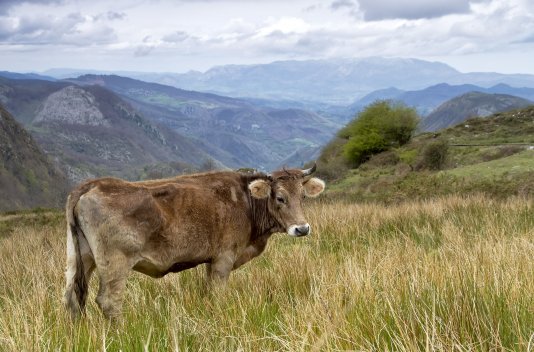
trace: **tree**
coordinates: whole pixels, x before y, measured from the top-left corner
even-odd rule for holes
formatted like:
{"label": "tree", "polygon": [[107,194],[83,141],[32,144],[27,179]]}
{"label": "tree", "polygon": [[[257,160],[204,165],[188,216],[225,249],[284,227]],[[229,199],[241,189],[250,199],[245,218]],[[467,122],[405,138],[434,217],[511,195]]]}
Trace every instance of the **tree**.
{"label": "tree", "polygon": [[416,130],[420,119],[415,109],[400,103],[395,103],[388,101],[377,101],[368,106],[362,111],[343,129],[338,134],[340,138],[349,139],[343,148],[343,152],[346,159],[350,162],[358,165],[366,161],[371,155],[408,143]]}

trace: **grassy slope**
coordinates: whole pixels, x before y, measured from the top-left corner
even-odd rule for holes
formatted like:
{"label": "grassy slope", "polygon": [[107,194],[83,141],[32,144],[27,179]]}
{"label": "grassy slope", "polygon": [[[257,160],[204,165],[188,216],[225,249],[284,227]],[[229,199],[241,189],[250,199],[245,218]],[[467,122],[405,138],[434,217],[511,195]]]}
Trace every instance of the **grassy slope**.
{"label": "grassy slope", "polygon": [[442,173],[452,175],[463,177],[471,177],[490,178],[499,177],[505,175],[511,176],[529,172],[534,172],[534,150],[529,150],[527,149],[513,155],[495,160],[469,165],[459,167],[448,170],[442,171]]}
{"label": "grassy slope", "polygon": [[534,212],[532,201],[518,198],[500,201],[478,196],[465,198],[452,196],[425,202],[413,202],[392,206],[318,202],[308,205],[308,218],[314,229],[314,235],[300,239],[275,234],[265,254],[232,274],[227,288],[216,287],[208,293],[203,285],[204,271],[202,267],[156,280],[134,273],[128,280],[123,324],[111,325],[105,321],[94,302],[97,280],[91,280],[88,313],[82,320],[72,323],[61,305],[65,244],[64,224],[61,217],[39,223],[22,219],[8,232],[0,234],[0,351],[48,351],[95,350],[122,351],[205,350],[213,351],[306,350],[509,350],[526,351],[534,324],[533,236]]}
{"label": "grassy slope", "polygon": [[[492,196],[505,197],[512,195],[534,195],[534,150],[530,147],[534,145],[534,106],[526,109],[492,115],[487,118],[479,118],[468,120],[457,126],[434,133],[424,133],[414,138],[412,142],[400,148],[377,155],[356,169],[350,169],[344,162],[341,152],[344,140],[338,138],[325,148],[319,162],[319,168],[331,182],[328,195],[335,198],[340,197],[362,201],[371,200],[394,202],[417,198],[430,198],[437,195],[475,193],[485,193]],[[437,140],[445,140],[450,145],[445,167],[440,171],[430,171],[422,167],[422,155],[425,147]]]}

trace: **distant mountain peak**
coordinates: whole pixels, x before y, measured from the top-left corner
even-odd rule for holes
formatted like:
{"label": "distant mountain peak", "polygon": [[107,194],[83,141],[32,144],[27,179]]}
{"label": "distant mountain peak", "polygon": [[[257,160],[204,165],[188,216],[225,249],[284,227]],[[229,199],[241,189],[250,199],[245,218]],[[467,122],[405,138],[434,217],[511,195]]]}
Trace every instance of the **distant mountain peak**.
{"label": "distant mountain peak", "polygon": [[527,107],[534,103],[525,99],[505,94],[492,94],[476,91],[471,91],[451,99],[438,106],[433,112],[423,119],[422,124],[423,130],[432,131],[448,127],[462,122],[468,118],[477,116],[481,117],[485,117],[498,112],[502,112]]}

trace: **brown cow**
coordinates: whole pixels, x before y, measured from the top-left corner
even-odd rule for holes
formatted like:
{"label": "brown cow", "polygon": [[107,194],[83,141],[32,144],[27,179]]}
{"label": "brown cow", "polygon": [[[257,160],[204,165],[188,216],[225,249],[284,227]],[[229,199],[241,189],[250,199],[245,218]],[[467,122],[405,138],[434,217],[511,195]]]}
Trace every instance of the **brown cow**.
{"label": "brown cow", "polygon": [[74,317],[84,310],[87,293],[87,283],[95,267],[100,280],[97,302],[106,317],[120,316],[122,294],[128,274],[132,269],[156,278],[162,277],[171,272],[178,272],[205,263],[207,267],[208,279],[227,280],[230,272],[257,256],[264,250],[268,239],[274,232],[286,232],[292,236],[306,236],[312,231],[303,214],[301,201],[304,196],[315,197],[324,190],[325,185],[322,180],[310,176],[315,170],[315,166],[307,170],[289,170],[277,171],[270,175],[260,174],[248,174],[226,171],[180,176],[169,179],[135,182],[129,182],[113,178],[104,178],[89,181],[79,186],[70,193],[66,206],[67,226],[67,262],[65,300],[66,307]]}

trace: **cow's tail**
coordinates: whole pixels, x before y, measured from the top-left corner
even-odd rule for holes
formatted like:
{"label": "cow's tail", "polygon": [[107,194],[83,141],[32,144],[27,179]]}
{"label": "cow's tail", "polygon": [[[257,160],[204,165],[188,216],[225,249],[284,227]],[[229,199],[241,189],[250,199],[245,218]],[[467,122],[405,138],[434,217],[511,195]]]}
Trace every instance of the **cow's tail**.
{"label": "cow's tail", "polygon": [[75,213],[75,208],[81,196],[93,187],[89,182],[72,191],[68,198],[66,206],[67,234],[67,258],[66,281],[66,287],[64,297],[64,303],[67,309],[70,313],[72,317],[76,317],[85,310],[85,306],[88,290],[88,284],[85,272],[80,245],[81,239],[85,240],[83,232],[79,225],[77,217]]}

